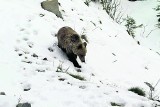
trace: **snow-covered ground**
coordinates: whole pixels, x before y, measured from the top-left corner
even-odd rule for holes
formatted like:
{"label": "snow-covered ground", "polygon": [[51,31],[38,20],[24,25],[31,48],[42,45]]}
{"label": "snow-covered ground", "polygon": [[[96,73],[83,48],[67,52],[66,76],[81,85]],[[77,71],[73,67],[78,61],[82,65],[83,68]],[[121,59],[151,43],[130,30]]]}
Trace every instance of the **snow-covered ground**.
{"label": "snow-covered ground", "polygon": [[159,30],[156,26],[158,18],[156,17],[157,13],[158,12],[153,9],[156,8],[158,4],[158,0],[147,0],[141,1],[131,2],[127,0],[121,0],[121,7],[120,12],[121,10],[124,15],[125,18],[125,15],[128,15],[134,18],[136,22],[137,25],[143,24],[144,26],[141,28],[136,29],[135,35],[136,33],[136,37],[135,39],[140,42],[140,44],[146,47],[151,49],[156,52],[160,53],[160,28]]}
{"label": "snow-covered ground", "polygon": [[[1,47],[0,56],[0,92],[5,92],[6,95],[0,95],[0,107],[15,107],[18,103],[22,103],[26,102],[31,103],[32,107],[100,107],[111,107],[111,102],[121,105],[121,107],[155,107],[154,104],[159,102],[154,102],[145,97],[140,96],[128,91],[128,88],[138,86],[143,88],[148,95],[149,89],[143,82],[148,82],[154,84],[157,82],[160,76],[160,59],[159,55],[145,47],[139,45],[127,33],[123,27],[114,22],[104,11],[100,10],[96,4],[91,3],[89,7],[84,4],[84,1],[76,0],[59,0],[60,4],[60,10],[64,19],[57,18],[55,15],[41,8],[40,3],[44,0],[0,0],[0,22],[1,20],[0,29],[0,49]],[[87,36],[89,42],[87,46],[87,50],[86,63],[82,63],[78,60],[82,67],[80,70],[74,67],[72,63],[68,60],[66,56],[57,46],[57,39],[55,36],[59,28],[64,26],[69,26],[75,29],[80,35],[84,32]],[[77,80],[68,74],[77,74],[85,78],[85,81]],[[63,72],[57,72],[57,67],[62,64]],[[159,89],[160,85],[159,83],[156,88]]]}

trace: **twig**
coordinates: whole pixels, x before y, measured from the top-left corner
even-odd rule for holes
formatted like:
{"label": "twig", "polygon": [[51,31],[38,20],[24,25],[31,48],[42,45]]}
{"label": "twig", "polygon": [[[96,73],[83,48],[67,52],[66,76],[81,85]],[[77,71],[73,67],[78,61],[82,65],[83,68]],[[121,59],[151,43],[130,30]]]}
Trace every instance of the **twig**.
{"label": "twig", "polygon": [[97,30],[95,29],[99,28],[102,29],[98,26],[96,27],[91,31]]}
{"label": "twig", "polygon": [[152,29],[147,35],[146,38],[154,31],[158,29],[159,28],[154,28],[156,29]]}
{"label": "twig", "polygon": [[154,87],[155,88],[158,84],[160,81],[160,79],[159,79]]}
{"label": "twig", "polygon": [[144,36],[145,30],[148,25],[144,25],[146,26],[143,26],[143,31],[141,35],[143,38]]}

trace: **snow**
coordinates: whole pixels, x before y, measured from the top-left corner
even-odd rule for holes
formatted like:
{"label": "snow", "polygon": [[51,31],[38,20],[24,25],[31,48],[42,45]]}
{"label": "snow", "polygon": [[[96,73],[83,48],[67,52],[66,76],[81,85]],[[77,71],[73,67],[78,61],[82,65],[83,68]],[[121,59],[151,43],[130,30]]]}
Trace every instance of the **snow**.
{"label": "snow", "polygon": [[[40,3],[44,0],[0,0],[0,11],[1,15],[0,18],[1,22],[0,27],[1,27],[0,34],[0,46],[1,50],[0,55],[0,92],[5,92],[6,95],[0,95],[0,107],[14,107],[19,103],[29,102],[34,107],[90,107],[111,107],[111,101],[125,107],[154,107],[154,104],[159,103],[150,100],[146,97],[139,96],[133,93],[128,91],[129,88],[137,86],[142,87],[147,92],[149,92],[149,88],[143,82],[148,82],[154,84],[158,81],[160,74],[159,70],[160,56],[153,51],[145,47],[138,45],[134,39],[130,36],[127,33],[123,27],[115,22],[102,10],[96,4],[92,3],[89,7],[84,4],[84,1],[76,0],[59,0],[60,4],[61,4],[60,9],[64,19],[57,18],[55,15],[41,8]],[[87,50],[86,63],[81,63],[78,58],[78,62],[83,66],[80,70],[74,67],[72,63],[67,58],[65,54],[57,46],[57,39],[55,36],[59,28],[64,26],[69,26],[76,30],[79,34],[86,33],[89,42],[87,46]],[[78,80],[69,75],[68,73],[77,74],[85,78],[85,81]],[[63,72],[56,72],[57,67],[62,64]],[[99,21],[103,22],[101,25]],[[159,83],[157,87],[159,90]]]}
{"label": "snow", "polygon": [[145,26],[136,30],[136,40],[138,40],[141,44],[142,45],[153,50],[157,52],[160,52],[160,39],[159,37],[160,31],[156,26],[158,18],[156,17],[157,13],[157,12],[153,9],[157,7],[158,3],[158,1],[156,0],[151,0],[153,1],[147,0],[134,2],[130,2],[127,0],[122,0],[121,3],[122,8],[121,11],[126,15],[128,15],[134,18],[137,24],[138,25],[142,24]]}

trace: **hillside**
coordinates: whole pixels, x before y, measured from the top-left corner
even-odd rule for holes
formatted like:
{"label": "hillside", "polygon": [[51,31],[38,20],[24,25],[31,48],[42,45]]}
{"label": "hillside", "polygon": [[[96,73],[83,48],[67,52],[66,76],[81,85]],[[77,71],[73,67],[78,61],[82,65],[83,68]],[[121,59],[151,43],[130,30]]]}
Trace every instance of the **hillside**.
{"label": "hillside", "polygon": [[160,31],[156,26],[158,18],[156,16],[158,12],[156,11],[155,10],[158,4],[158,0],[154,0],[150,1],[151,0],[145,0],[133,2],[131,2],[127,0],[123,0],[122,2],[121,0],[121,6],[122,8],[118,11],[122,11],[123,14],[128,15],[134,18],[136,22],[137,25],[142,24],[143,24],[143,27],[138,29],[136,29],[136,35],[135,39],[140,42],[140,44],[155,51],[159,53],[160,51],[160,39],[159,37]]}
{"label": "hillside", "polygon": [[[151,50],[142,46],[138,45],[136,41],[130,36],[128,34],[123,27],[119,25],[108,16],[105,11],[101,10],[97,4],[91,3],[89,7],[83,3],[86,0],[59,0],[60,6],[60,10],[63,16],[63,20],[52,13],[42,9],[40,3],[44,0],[0,0],[0,11],[1,15],[0,18],[1,22],[0,27],[0,49],[1,47],[0,56],[0,92],[4,92],[6,95],[0,95],[0,107],[15,107],[19,103],[23,103],[27,102],[31,104],[31,107],[112,107],[113,103],[115,103],[122,107],[156,107],[155,105],[160,103],[148,99],[149,88],[143,82],[148,82],[155,85],[160,76],[159,68],[160,70],[160,56]],[[57,45],[57,38],[55,35],[59,29],[64,26],[69,26],[76,30],[80,34],[86,34],[89,42],[87,48],[86,63],[81,63],[79,59],[78,60],[82,67],[81,69],[75,68],[72,63],[68,60],[66,56]],[[146,92],[147,96],[145,97],[140,96],[132,92],[128,91],[128,89],[137,86],[142,87]],[[80,80],[72,76],[74,75],[78,75],[85,80]],[[160,89],[160,84],[158,84],[156,88]]]}

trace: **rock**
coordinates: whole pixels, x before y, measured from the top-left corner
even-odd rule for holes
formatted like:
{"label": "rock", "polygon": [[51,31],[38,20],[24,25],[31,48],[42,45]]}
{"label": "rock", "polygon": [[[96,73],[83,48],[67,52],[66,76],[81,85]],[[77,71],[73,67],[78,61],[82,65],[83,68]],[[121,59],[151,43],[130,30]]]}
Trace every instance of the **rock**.
{"label": "rock", "polygon": [[76,71],[78,72],[82,72],[81,69],[77,69]]}
{"label": "rock", "polygon": [[87,87],[85,86],[79,86],[79,88],[84,89]]}
{"label": "rock", "polygon": [[136,0],[128,0],[131,1],[138,1]]}
{"label": "rock", "polygon": [[47,61],[48,59],[47,58],[43,58],[43,60]]}
{"label": "rock", "polygon": [[21,54],[17,54],[20,56],[24,55],[20,53]]}
{"label": "rock", "polygon": [[58,0],[46,0],[48,1],[44,1],[41,3],[41,7],[45,10],[49,11],[53,13],[58,17],[62,18],[62,16],[59,10],[59,5]]}
{"label": "rock", "polygon": [[22,61],[22,62],[30,64],[32,64],[32,62],[31,61],[23,60]]}
{"label": "rock", "polygon": [[29,103],[19,103],[19,105],[18,103],[16,107],[31,107],[31,104]]}
{"label": "rock", "polygon": [[34,52],[32,56],[34,57],[38,57],[38,54],[37,56]]}
{"label": "rock", "polygon": [[62,81],[66,80],[64,79],[66,78],[60,78],[57,80]]}
{"label": "rock", "polygon": [[25,88],[24,91],[28,91],[32,88]]}
{"label": "rock", "polygon": [[100,86],[97,86],[97,88],[100,88]]}
{"label": "rock", "polygon": [[35,71],[41,72],[45,72],[45,70],[36,69],[38,70]]}
{"label": "rock", "polygon": [[43,14],[39,14],[40,17],[46,16]]}
{"label": "rock", "polygon": [[91,73],[91,76],[95,76],[95,74]]}
{"label": "rock", "polygon": [[5,92],[0,92],[0,95],[6,95]]}

